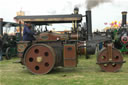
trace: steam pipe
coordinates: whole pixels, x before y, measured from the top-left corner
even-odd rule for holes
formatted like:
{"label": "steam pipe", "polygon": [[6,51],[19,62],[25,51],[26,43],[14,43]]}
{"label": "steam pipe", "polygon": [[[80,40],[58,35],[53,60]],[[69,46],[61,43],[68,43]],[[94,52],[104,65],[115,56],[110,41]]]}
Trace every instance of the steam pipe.
{"label": "steam pipe", "polygon": [[4,36],[3,35],[3,18],[0,18],[0,35]]}
{"label": "steam pipe", "polygon": [[87,30],[87,39],[89,42],[92,38],[92,25],[91,14],[91,10],[87,10],[89,11],[86,11],[86,18]]}
{"label": "steam pipe", "polygon": [[22,31],[21,33],[22,29],[21,21],[19,21],[19,25],[20,33],[19,37],[20,35],[20,40],[22,40]]}
{"label": "steam pipe", "polygon": [[127,13],[128,12],[124,11],[122,13],[122,25],[120,26],[125,26],[127,21]]}
{"label": "steam pipe", "polygon": [[[74,32],[76,33],[78,28],[78,24],[77,21],[73,21],[72,23],[73,31]],[[77,14],[79,14],[79,8],[77,7],[74,8],[74,12],[75,16]]]}

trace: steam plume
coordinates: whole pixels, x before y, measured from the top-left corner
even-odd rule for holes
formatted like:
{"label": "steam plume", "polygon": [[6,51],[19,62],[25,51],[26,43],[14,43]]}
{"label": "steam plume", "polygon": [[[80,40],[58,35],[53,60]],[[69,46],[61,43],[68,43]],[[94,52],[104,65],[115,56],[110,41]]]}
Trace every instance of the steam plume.
{"label": "steam plume", "polygon": [[86,0],[87,8],[89,10],[103,3],[111,2],[113,0]]}

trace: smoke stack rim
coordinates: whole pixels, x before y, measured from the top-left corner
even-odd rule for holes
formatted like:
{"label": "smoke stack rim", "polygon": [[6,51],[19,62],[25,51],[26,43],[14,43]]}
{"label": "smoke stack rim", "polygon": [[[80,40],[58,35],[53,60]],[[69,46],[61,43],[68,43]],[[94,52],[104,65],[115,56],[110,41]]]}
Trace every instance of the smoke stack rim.
{"label": "smoke stack rim", "polygon": [[78,14],[79,13],[79,9],[80,8],[76,7],[74,9],[74,14]]}
{"label": "smoke stack rim", "polygon": [[77,7],[75,7],[74,10],[79,11],[79,8]]}
{"label": "smoke stack rim", "polygon": [[122,15],[127,15],[127,13],[128,12],[124,11],[123,10]]}
{"label": "smoke stack rim", "polygon": [[86,10],[86,12],[91,11],[91,9],[87,9],[89,10]]}

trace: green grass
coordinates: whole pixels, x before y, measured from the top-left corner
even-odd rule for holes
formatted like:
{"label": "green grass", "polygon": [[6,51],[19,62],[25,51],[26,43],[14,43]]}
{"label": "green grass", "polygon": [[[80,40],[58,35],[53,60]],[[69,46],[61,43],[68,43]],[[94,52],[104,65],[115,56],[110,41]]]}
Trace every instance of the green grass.
{"label": "green grass", "polygon": [[91,59],[87,60],[84,59],[84,57],[79,57],[79,62],[77,67],[75,68],[65,68],[61,67],[54,69],[51,73],[44,75],[35,75],[31,74],[28,70],[21,65],[13,62],[19,60],[15,58],[11,60],[5,60],[1,62],[0,63],[0,85],[128,85],[128,61],[128,57],[123,58],[127,61],[126,63],[125,63],[120,71],[115,73],[103,72],[100,69],[98,65],[96,65],[96,59],[94,55]]}

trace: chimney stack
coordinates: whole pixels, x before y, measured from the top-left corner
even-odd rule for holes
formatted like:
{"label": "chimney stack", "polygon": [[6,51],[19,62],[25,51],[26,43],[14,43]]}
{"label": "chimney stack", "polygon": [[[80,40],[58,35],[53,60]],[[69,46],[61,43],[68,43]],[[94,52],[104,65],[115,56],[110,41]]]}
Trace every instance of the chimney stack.
{"label": "chimney stack", "polygon": [[125,26],[127,23],[126,24],[127,20],[127,13],[128,12],[124,11],[122,13],[122,25],[120,26]]}
{"label": "chimney stack", "polygon": [[91,14],[91,10],[87,10],[89,11],[86,11],[86,19],[87,31],[87,37],[88,35],[87,39],[90,40],[92,39],[92,23]]}
{"label": "chimney stack", "polygon": [[3,18],[0,18],[0,35],[4,36],[3,35]]}

